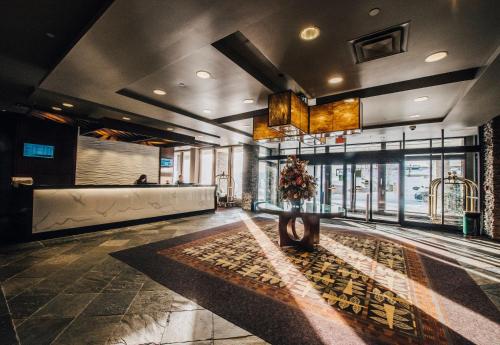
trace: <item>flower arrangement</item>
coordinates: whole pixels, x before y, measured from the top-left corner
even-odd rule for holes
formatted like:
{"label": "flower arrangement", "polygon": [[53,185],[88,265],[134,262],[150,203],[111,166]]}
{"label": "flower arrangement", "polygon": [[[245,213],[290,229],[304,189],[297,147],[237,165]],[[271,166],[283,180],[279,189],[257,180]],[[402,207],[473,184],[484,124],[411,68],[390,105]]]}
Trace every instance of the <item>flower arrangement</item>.
{"label": "flower arrangement", "polygon": [[310,200],[316,193],[317,184],[315,178],[308,173],[307,166],[308,162],[299,159],[295,156],[289,156],[283,168],[280,173],[279,188],[280,193],[283,200],[296,201],[303,199]]}

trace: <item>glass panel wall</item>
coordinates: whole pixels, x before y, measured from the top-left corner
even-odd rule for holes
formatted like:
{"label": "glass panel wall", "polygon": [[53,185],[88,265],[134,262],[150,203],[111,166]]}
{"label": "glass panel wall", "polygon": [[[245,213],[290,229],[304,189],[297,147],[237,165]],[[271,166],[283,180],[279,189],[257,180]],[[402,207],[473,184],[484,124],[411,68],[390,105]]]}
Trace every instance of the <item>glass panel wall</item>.
{"label": "glass panel wall", "polygon": [[275,203],[278,201],[278,178],[279,174],[278,169],[278,161],[265,161],[261,160],[263,161],[259,161],[259,167],[258,190],[258,201],[265,201]]}
{"label": "glass panel wall", "polygon": [[200,152],[200,184],[209,185],[213,184],[213,173],[214,153],[214,149],[201,149]]}
{"label": "glass panel wall", "polygon": [[423,155],[421,156],[406,156],[404,170],[404,182],[405,184],[404,199],[405,220],[410,221],[423,222],[427,223],[434,222],[440,222],[441,212],[441,202],[439,192],[436,198],[435,209],[431,213],[430,202],[432,181],[441,177],[441,166],[440,155]]}

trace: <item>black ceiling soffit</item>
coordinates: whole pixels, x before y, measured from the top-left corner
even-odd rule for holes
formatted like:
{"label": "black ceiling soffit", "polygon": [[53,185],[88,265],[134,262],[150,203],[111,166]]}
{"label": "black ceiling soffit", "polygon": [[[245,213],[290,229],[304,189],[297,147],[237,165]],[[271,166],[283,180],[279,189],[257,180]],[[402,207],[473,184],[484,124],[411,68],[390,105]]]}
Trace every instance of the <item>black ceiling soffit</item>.
{"label": "black ceiling soffit", "polygon": [[307,95],[307,93],[291,77],[284,74],[266,58],[252,42],[240,32],[237,31],[213,43],[212,46],[214,47],[266,87],[275,93],[288,90],[292,90],[297,93]]}
{"label": "black ceiling soffit", "polygon": [[164,103],[149,97],[144,96],[133,91],[126,89],[122,89],[116,92],[121,95],[144,103],[165,109],[166,110],[182,115],[189,117],[193,119],[213,125],[239,134],[244,135],[248,137],[252,137],[252,135],[248,133],[231,127],[223,124],[218,123],[215,121],[174,106]]}
{"label": "black ceiling soffit", "polygon": [[322,97],[316,99],[316,104],[319,105],[342,100],[349,98],[365,98],[406,91],[415,89],[424,88],[446,84],[465,81],[474,79],[481,67],[472,68],[435,75],[409,80],[388,84],[362,89],[340,93]]}

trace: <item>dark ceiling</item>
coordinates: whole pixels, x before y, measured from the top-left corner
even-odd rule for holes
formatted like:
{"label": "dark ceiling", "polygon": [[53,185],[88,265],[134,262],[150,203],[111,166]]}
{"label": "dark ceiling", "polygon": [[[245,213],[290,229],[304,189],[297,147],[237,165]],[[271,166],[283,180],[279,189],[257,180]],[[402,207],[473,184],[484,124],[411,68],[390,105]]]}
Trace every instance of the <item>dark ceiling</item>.
{"label": "dark ceiling", "polygon": [[[433,0],[410,1],[275,1],[253,0],[203,1],[199,0],[141,1],[116,0],[106,8],[98,1],[38,2],[30,5],[16,2],[8,6],[8,20],[1,23],[1,30],[8,39],[2,46],[0,57],[9,70],[0,72],[2,99],[47,109],[66,100],[76,105],[66,113],[86,116],[119,119],[126,115],[133,122],[162,129],[172,127],[176,132],[214,143],[225,144],[251,141],[251,116],[267,106],[267,95],[293,83],[309,97],[321,99],[356,92],[362,95],[365,124],[371,126],[389,126],[418,119],[456,126],[476,126],[499,114],[498,60],[500,5],[495,0],[471,1]],[[408,47],[406,52],[358,64],[353,59],[350,40],[409,21]],[[299,38],[300,29],[310,25],[318,26],[322,32],[316,40],[304,41]],[[431,63],[423,62],[427,55],[443,50],[450,55],[442,61]],[[449,78],[437,78],[429,85],[406,82],[442,74]],[[213,78],[204,80],[195,76],[197,70],[209,71]],[[343,82],[332,85],[326,81],[333,76],[343,76]],[[465,78],[453,79],[461,70],[474,71]],[[429,102],[415,103],[413,98],[429,95]],[[367,13],[376,6],[382,10],[374,18]],[[160,97],[151,92],[158,87],[168,94]],[[247,97],[255,100],[253,104],[242,103]],[[372,89],[382,90],[376,94],[363,92]],[[54,32],[55,38],[46,37],[46,32]]]}
{"label": "dark ceiling", "polygon": [[0,23],[0,31],[1,35],[0,46],[0,104],[11,104],[17,102],[24,102],[45,77],[72,47],[107,7],[111,1],[93,0],[74,0],[68,1],[46,0],[34,1],[21,0],[17,1],[1,1],[0,6],[0,12],[2,16]]}

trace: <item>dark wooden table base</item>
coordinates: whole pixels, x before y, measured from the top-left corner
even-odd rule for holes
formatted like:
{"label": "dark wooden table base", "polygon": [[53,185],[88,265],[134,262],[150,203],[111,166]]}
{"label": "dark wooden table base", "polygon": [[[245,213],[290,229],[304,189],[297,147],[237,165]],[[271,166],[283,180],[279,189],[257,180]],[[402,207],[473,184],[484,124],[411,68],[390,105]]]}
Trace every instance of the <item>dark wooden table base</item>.
{"label": "dark wooden table base", "polygon": [[[309,251],[314,251],[314,245],[319,243],[319,239],[320,219],[319,215],[307,215],[279,214],[279,243],[280,247],[287,246],[299,246]],[[304,234],[301,240],[298,236],[295,229],[295,222],[298,217],[302,218],[304,227]],[[288,231],[288,225],[290,225],[292,231],[292,235]]]}

